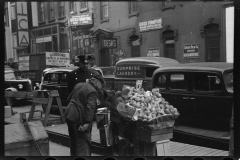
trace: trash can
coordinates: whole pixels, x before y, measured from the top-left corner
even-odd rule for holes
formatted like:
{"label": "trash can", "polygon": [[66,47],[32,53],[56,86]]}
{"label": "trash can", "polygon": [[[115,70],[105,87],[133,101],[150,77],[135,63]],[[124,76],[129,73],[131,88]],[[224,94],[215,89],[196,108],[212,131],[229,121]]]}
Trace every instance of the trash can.
{"label": "trash can", "polygon": [[111,146],[112,144],[112,135],[110,119],[110,111],[107,110],[107,108],[99,108],[97,111],[96,116],[97,128],[99,129],[100,139],[100,144],[103,146]]}

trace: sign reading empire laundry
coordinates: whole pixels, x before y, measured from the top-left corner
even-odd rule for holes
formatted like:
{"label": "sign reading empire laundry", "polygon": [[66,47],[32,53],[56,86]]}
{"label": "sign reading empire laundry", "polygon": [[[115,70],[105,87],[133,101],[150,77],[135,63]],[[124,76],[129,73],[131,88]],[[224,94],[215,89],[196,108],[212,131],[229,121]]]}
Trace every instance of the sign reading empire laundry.
{"label": "sign reading empire laundry", "polygon": [[73,26],[82,25],[86,25],[93,24],[92,15],[91,13],[88,14],[74,15],[70,18],[70,25]]}
{"label": "sign reading empire laundry", "polygon": [[61,66],[65,66],[70,65],[70,60],[69,53],[52,52],[46,52],[46,65]]}
{"label": "sign reading empire laundry", "polygon": [[161,29],[163,28],[162,24],[163,26],[163,19],[161,18],[156,18],[158,19],[154,19],[146,21],[139,22],[139,32],[142,32],[152,30]]}

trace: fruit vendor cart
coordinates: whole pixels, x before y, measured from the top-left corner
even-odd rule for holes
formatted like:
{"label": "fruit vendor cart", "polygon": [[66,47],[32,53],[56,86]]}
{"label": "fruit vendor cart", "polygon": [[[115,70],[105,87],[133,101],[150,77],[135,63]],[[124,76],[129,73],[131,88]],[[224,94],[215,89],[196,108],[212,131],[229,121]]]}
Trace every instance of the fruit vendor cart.
{"label": "fruit vendor cart", "polygon": [[170,148],[169,143],[171,138],[173,138],[173,128],[176,118],[180,115],[176,109],[167,102],[164,99],[161,95],[158,90],[146,91],[140,89],[136,89],[133,87],[128,87],[122,89],[121,94],[116,95],[114,102],[110,109],[110,121],[109,121],[111,133],[110,138],[111,145],[113,149],[113,152],[117,152],[121,156],[166,156],[170,155]]}

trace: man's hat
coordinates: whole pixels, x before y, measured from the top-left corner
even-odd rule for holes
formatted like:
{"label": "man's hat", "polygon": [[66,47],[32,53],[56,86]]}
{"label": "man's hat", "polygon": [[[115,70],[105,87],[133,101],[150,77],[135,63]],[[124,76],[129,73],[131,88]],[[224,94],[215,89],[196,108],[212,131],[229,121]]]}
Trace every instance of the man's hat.
{"label": "man's hat", "polygon": [[103,84],[105,84],[105,81],[103,77],[96,71],[91,71],[92,73],[91,72],[92,77],[98,80]]}
{"label": "man's hat", "polygon": [[88,62],[88,59],[86,59],[85,55],[78,55],[77,57],[79,58],[79,62],[82,62],[84,64],[88,64],[89,60]]}

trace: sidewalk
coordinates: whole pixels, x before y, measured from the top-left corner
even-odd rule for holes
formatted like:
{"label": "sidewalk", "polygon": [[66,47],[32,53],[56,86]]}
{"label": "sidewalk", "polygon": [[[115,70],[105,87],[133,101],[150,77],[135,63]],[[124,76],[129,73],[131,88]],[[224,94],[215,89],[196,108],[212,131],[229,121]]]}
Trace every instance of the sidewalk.
{"label": "sidewalk", "polygon": [[[63,146],[59,144],[49,141],[49,156],[70,156],[70,148],[65,146]],[[95,154],[97,153],[92,153],[91,156],[102,156],[104,155]]]}

